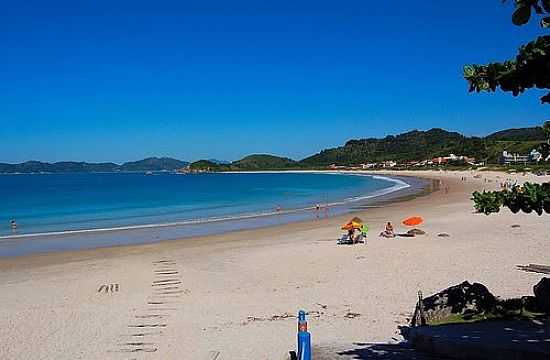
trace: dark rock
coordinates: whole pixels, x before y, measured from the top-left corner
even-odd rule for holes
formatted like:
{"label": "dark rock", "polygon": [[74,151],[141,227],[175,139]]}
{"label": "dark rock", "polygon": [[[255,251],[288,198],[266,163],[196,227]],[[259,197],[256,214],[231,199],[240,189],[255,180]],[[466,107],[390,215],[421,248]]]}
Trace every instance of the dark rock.
{"label": "dark rock", "polygon": [[538,303],[538,302],[534,296],[524,296],[521,298],[522,304],[524,309],[531,312],[535,312],[537,313],[542,312],[542,311]]}
{"label": "dark rock", "polygon": [[534,293],[538,304],[541,309],[548,314],[550,314],[550,278],[545,277],[538,282],[533,288]]}
{"label": "dark rock", "polygon": [[415,236],[418,235],[425,235],[426,233],[426,232],[420,229],[412,229],[406,232],[408,233],[406,234]]}
{"label": "dark rock", "polygon": [[423,299],[421,306],[417,306],[412,323],[413,326],[443,320],[451,315],[461,315],[467,317],[481,314],[494,308],[497,300],[484,285],[477,283],[471,284],[466,281],[460,284],[450,287],[438,293]]}

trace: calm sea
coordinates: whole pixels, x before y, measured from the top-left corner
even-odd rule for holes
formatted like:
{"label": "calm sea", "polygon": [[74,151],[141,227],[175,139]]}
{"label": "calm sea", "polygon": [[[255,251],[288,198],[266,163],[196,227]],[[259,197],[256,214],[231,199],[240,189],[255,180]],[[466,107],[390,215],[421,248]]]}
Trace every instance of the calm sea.
{"label": "calm sea", "polygon": [[[247,223],[250,219],[274,215],[297,213],[318,203],[341,205],[354,200],[394,191],[407,186],[402,182],[386,178],[366,176],[303,173],[268,173],[183,175],[169,174],[145,175],[141,173],[99,173],[95,174],[66,174],[0,175],[0,240],[16,241],[27,241],[20,235],[54,233],[59,237],[63,232],[86,234],[80,230],[101,229],[150,229],[160,227],[175,227],[187,224],[199,224],[236,220]],[[17,224],[17,233],[13,234],[10,223],[13,218]],[[274,210],[278,207],[283,210],[279,212]]]}

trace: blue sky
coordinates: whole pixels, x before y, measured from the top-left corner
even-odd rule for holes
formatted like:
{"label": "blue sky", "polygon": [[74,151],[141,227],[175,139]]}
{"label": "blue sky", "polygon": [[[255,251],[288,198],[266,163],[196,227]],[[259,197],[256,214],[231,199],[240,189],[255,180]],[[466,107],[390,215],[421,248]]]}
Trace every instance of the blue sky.
{"label": "blue sky", "polygon": [[251,153],[272,153],[298,159],[353,138],[377,137],[409,130],[440,127],[475,136],[506,128],[538,125],[549,118],[550,106],[539,105],[540,91],[531,91],[518,99],[506,94],[469,94],[461,73],[463,64],[505,60],[514,56],[519,45],[543,33],[534,22],[520,29],[511,24],[512,3],[502,5],[500,0],[424,1],[351,1],[307,1],[249,2],[237,1],[170,2],[108,1],[24,1],[4,4],[0,20],[0,162],[80,160],[122,162],[150,156],[169,156],[187,160],[210,158],[234,160]]}

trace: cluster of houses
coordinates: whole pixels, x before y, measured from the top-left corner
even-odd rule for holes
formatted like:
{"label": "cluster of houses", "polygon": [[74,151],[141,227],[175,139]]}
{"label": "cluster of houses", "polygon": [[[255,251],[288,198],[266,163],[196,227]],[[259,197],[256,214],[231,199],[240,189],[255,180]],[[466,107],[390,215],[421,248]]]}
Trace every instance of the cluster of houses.
{"label": "cluster of houses", "polygon": [[[431,158],[427,160],[409,161],[400,162],[392,161],[385,161],[361,164],[350,167],[356,169],[382,169],[391,168],[418,167],[437,166],[453,164],[458,165],[484,166],[485,162],[476,162],[476,159],[472,157],[461,155],[449,154],[448,156]],[[534,164],[542,162],[550,162],[550,154],[545,159],[543,156],[538,150],[534,149],[528,154],[524,155],[503,151],[499,157],[499,164],[504,165],[519,165]],[[349,169],[350,166],[341,166],[333,164],[328,167],[331,169]]]}
{"label": "cluster of houses", "polygon": [[529,163],[531,164],[535,163],[539,163],[543,161],[547,162],[550,161],[550,154],[545,159],[540,152],[533,148],[530,153],[526,155],[522,155],[515,153],[510,153],[506,151],[503,151],[499,158],[499,163],[503,165],[507,165],[522,164],[524,165]]}
{"label": "cluster of houses", "polygon": [[[432,159],[413,161],[398,162],[394,161],[386,161],[362,164],[354,167],[360,169],[380,169],[400,167],[419,167],[434,166],[450,164],[466,164],[478,166],[482,166],[484,163],[476,163],[476,158],[460,155],[450,154],[449,156],[441,157],[436,157]],[[344,168],[334,164],[329,167],[332,169]]]}

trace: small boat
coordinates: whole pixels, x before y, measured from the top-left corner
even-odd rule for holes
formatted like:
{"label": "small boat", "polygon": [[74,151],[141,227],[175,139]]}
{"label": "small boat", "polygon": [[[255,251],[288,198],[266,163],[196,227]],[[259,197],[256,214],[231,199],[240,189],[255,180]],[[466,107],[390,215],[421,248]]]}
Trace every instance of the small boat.
{"label": "small boat", "polygon": [[153,172],[152,171],[148,171],[144,174],[147,175],[153,175]]}

